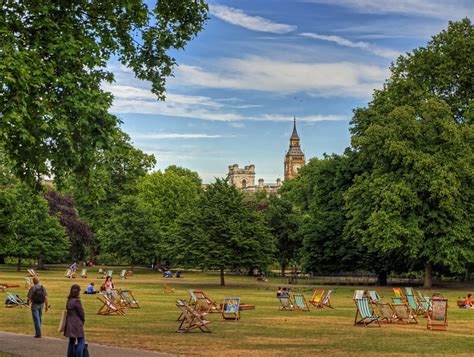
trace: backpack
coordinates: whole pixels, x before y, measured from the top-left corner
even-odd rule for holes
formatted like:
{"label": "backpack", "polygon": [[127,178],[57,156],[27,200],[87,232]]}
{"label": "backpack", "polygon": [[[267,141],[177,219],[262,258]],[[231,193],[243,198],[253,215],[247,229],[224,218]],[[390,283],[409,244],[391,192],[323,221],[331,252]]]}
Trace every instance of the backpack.
{"label": "backpack", "polygon": [[43,286],[39,286],[38,288],[34,289],[32,295],[31,299],[33,303],[38,304],[43,304],[45,301],[45,292]]}

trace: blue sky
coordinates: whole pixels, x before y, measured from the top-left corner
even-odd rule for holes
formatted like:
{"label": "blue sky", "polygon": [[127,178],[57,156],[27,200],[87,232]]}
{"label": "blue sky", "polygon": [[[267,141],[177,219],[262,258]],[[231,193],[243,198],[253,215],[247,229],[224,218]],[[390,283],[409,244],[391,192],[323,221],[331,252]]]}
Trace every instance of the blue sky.
{"label": "blue sky", "polygon": [[210,18],[204,30],[182,51],[173,53],[179,64],[167,86],[167,100],[159,103],[149,89],[149,83],[137,80],[129,70],[116,63],[109,64],[117,80],[111,85],[103,85],[115,96],[112,112],[121,117],[123,130],[129,134],[135,146],[156,156],[158,170],[173,164],[189,168],[198,172],[205,183],[226,175],[228,165],[236,163],[241,166],[252,163],[256,166],[256,176],[270,183],[283,176],[283,163],[295,115],[305,158],[321,157],[323,153],[341,153],[350,144],[349,123],[353,109],[367,104],[374,88],[380,88],[389,75],[388,66],[400,54],[425,44],[431,36],[446,28],[449,20],[457,20],[467,16],[474,19],[474,0],[265,0],[221,1],[210,2]]}

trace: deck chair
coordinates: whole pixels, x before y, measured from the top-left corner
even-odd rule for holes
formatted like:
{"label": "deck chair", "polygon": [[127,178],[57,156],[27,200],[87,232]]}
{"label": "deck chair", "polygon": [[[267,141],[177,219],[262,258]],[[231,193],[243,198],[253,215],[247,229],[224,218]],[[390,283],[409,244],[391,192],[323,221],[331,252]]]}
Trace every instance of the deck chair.
{"label": "deck chair", "polygon": [[64,274],[64,276],[68,278],[72,278],[73,277],[73,273],[71,269],[69,268],[67,269],[66,270]]}
{"label": "deck chair", "polygon": [[30,277],[25,277],[24,280],[24,285],[25,289],[29,289],[32,285],[33,287],[32,278]]}
{"label": "deck chair", "polygon": [[375,305],[378,311],[378,312],[380,323],[391,323],[398,320],[398,317],[395,312],[391,304],[390,303],[377,302]]}
{"label": "deck chair", "polygon": [[355,290],[354,292],[353,299],[354,301],[357,300],[361,299],[365,297],[365,291],[363,290]]}
{"label": "deck chair", "polygon": [[113,270],[109,270],[106,272],[106,276],[112,277],[113,273]]}
{"label": "deck chair", "polygon": [[193,290],[194,294],[197,300],[195,304],[195,309],[202,311],[204,311],[210,313],[220,313],[221,311],[218,305],[203,292],[204,291],[198,290]]}
{"label": "deck chair", "polygon": [[197,302],[197,298],[195,294],[194,295],[194,290],[192,289],[188,289],[188,293],[190,294],[190,298],[188,302],[188,304],[194,306]]}
{"label": "deck chair", "polygon": [[240,318],[240,298],[236,297],[232,297],[230,298],[226,298],[222,306],[222,316],[224,320],[229,320],[238,321]]}
{"label": "deck chair", "polygon": [[202,332],[207,333],[211,332],[207,325],[211,322],[204,318],[207,313],[197,311],[184,300],[177,300],[176,305],[181,312],[180,316],[177,320],[181,322],[176,332],[185,333],[190,332],[195,329],[198,329]]}
{"label": "deck chair", "polygon": [[83,278],[87,278],[87,269],[82,269],[80,277],[81,276]]}
{"label": "deck chair", "polygon": [[97,314],[102,315],[109,315],[113,314],[122,315],[126,315],[126,314],[122,307],[110,300],[108,296],[104,295],[102,296],[97,296],[97,298],[102,304],[102,305],[98,311]]}
{"label": "deck chair", "polygon": [[368,297],[370,302],[375,304],[382,303],[382,301],[378,293],[374,290],[371,290],[367,291],[367,297]]}
{"label": "deck chair", "polygon": [[127,271],[128,270],[124,269],[122,271],[121,269],[120,275],[120,279],[126,279]]}
{"label": "deck chair", "polygon": [[406,300],[402,288],[393,288],[393,290],[395,297],[400,299],[404,304]]}
{"label": "deck chair", "polygon": [[170,288],[165,282],[164,285],[164,293],[175,293],[175,289],[174,288]]}
{"label": "deck chair", "polygon": [[447,316],[448,310],[448,299],[434,299],[431,301],[432,305],[432,311],[428,315],[427,328],[431,330],[447,330],[448,320]]}
{"label": "deck chair", "polygon": [[280,304],[279,310],[284,311],[294,311],[295,309],[290,298],[291,297],[278,297]]}
{"label": "deck chair", "polygon": [[[26,301],[25,301],[18,296],[10,292],[7,292],[7,296],[5,304],[5,307],[9,308],[16,307],[23,307],[28,306]],[[8,300],[8,304],[7,302]]]}
{"label": "deck chair", "polygon": [[354,325],[360,325],[367,326],[374,322],[376,322],[380,328],[379,317],[375,314],[369,303],[369,298],[363,298],[361,299],[356,299],[355,302],[357,308],[354,323]]}
{"label": "deck chair", "polygon": [[2,286],[5,288],[3,289],[14,288],[19,288],[20,286],[20,285],[16,283],[2,282],[1,284],[0,282],[0,286]]}
{"label": "deck chair", "polygon": [[309,305],[308,304],[303,294],[293,294],[294,308],[294,310],[301,311],[310,311]]}
{"label": "deck chair", "polygon": [[406,295],[407,303],[407,304],[414,314],[418,316],[419,315],[426,314],[427,311],[424,309],[416,297],[412,295]]}
{"label": "deck chair", "polygon": [[27,271],[31,278],[32,277],[38,277],[38,275],[34,269],[28,269]]}
{"label": "deck chair", "polygon": [[407,305],[403,303],[401,304],[394,304],[396,303],[392,304],[394,310],[398,318],[397,322],[409,324],[413,323],[417,324],[419,322],[416,320],[416,316]]}
{"label": "deck chair", "polygon": [[417,291],[418,297],[420,303],[423,307],[423,309],[429,313],[432,309],[431,301],[428,295],[426,295],[419,291]]}
{"label": "deck chair", "polygon": [[323,290],[315,290],[311,299],[311,300],[308,302],[314,306],[317,306],[321,301],[323,297],[325,291]]}
{"label": "deck chair", "polygon": [[139,303],[134,297],[131,290],[118,290],[118,293],[120,296],[121,303],[126,307],[135,308],[140,308]]}
{"label": "deck chair", "polygon": [[328,290],[328,291],[324,297],[319,303],[314,306],[317,308],[321,308],[328,307],[332,309],[334,309],[331,304],[330,299],[333,292],[333,290]]}
{"label": "deck chair", "polygon": [[402,298],[400,297],[392,297],[391,299],[393,304],[398,304],[396,305],[405,304]]}

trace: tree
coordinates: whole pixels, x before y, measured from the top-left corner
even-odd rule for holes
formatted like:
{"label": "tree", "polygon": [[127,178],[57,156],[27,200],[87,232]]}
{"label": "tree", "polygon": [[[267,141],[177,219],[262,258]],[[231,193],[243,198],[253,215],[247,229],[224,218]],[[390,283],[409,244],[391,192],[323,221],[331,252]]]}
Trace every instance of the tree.
{"label": "tree", "polygon": [[186,266],[220,270],[221,286],[225,285],[224,270],[229,269],[246,268],[250,266],[265,268],[270,262],[274,252],[275,244],[273,238],[265,224],[262,216],[252,205],[248,205],[243,202],[244,197],[234,186],[230,186],[223,180],[217,179],[215,183],[211,184],[201,197],[199,201],[180,216],[175,228],[171,234],[175,241],[175,259]]}
{"label": "tree", "polygon": [[164,172],[158,171],[143,177],[139,182],[137,186],[137,195],[143,205],[150,213],[154,223],[154,228],[157,236],[162,238],[154,241],[157,243],[153,250],[156,255],[155,265],[158,269],[163,264],[168,265],[172,262],[174,241],[169,239],[170,235],[168,233],[175,227],[176,221],[180,214],[185,211],[197,201],[202,193],[201,181],[197,173],[190,170],[175,166],[170,166]]}
{"label": "tree", "polygon": [[[412,241],[421,245],[408,253],[414,259],[414,251],[418,252],[418,258],[425,263],[425,286],[431,285],[431,274],[433,263],[438,262],[443,254],[453,251],[445,264],[457,270],[472,258],[461,247],[464,238],[453,236],[448,237],[448,232],[460,217],[459,210],[470,209],[463,200],[458,200],[456,190],[471,198],[472,192],[465,188],[472,184],[471,180],[472,164],[465,156],[472,148],[471,134],[474,115],[474,28],[468,18],[458,22],[450,22],[448,29],[435,36],[426,46],[400,57],[391,68],[392,74],[381,91],[376,91],[368,107],[355,110],[352,131],[352,142],[365,172],[356,181],[354,188],[348,193],[350,222],[349,230],[354,238],[358,237],[387,251],[391,247],[394,254],[408,232],[412,234]],[[393,220],[392,224],[383,228],[396,230],[383,238],[375,229],[375,225],[362,223],[370,216],[384,221]],[[450,216],[446,210],[447,204],[436,192],[436,187],[446,189],[446,197],[456,203]],[[376,131],[386,124],[394,137],[390,138]],[[388,208],[381,209],[379,202],[384,199],[387,206],[390,199],[394,212],[388,214]],[[435,249],[427,247],[430,241],[438,246],[432,261],[427,255]],[[427,221],[430,214],[434,217],[444,217],[439,221],[440,227]],[[411,214],[422,208],[421,217],[417,218]],[[454,126],[448,125],[445,121],[449,115]],[[460,258],[459,264],[452,264],[453,257]],[[382,150],[375,146],[375,141],[384,146]],[[452,160],[443,164],[441,157],[446,154],[445,160]],[[472,233],[468,233],[466,239],[472,240]],[[429,177],[428,170],[438,175]],[[412,131],[401,133],[401,128]],[[412,187],[415,182],[422,186]],[[462,178],[462,169],[467,174]],[[407,183],[409,177],[415,179]],[[445,138],[450,135],[452,140]]]}
{"label": "tree", "polygon": [[207,18],[208,7],[203,0],[157,0],[154,6],[142,0],[127,0],[119,2],[111,0],[97,1],[80,1],[44,2],[4,0],[0,9],[0,104],[0,131],[7,155],[13,162],[15,173],[29,184],[38,187],[42,175],[52,175],[57,179],[72,173],[84,176],[95,161],[95,152],[109,148],[111,141],[110,134],[120,123],[116,117],[108,113],[113,97],[100,88],[103,82],[113,82],[113,73],[107,68],[109,60],[113,58],[132,70],[137,78],[151,82],[151,90],[160,99],[164,99],[166,78],[171,75],[176,60],[167,52],[182,49],[202,29]]}
{"label": "tree", "polygon": [[22,184],[11,188],[2,188],[0,192],[0,226],[2,230],[0,249],[0,254],[7,256],[18,258],[17,270],[20,271],[22,259],[31,258],[46,261],[52,261],[56,262],[65,258],[69,247],[69,243],[63,228],[59,223],[56,217],[50,215],[48,211],[48,206],[46,200],[38,194]]}
{"label": "tree", "polygon": [[129,262],[133,266],[139,263],[150,262],[154,255],[154,249],[158,234],[154,229],[154,222],[150,212],[147,210],[136,196],[123,196],[118,204],[113,207],[110,218],[98,233],[101,237],[102,247],[102,251],[116,256]]}
{"label": "tree", "polygon": [[297,259],[302,245],[302,240],[298,230],[301,219],[300,215],[294,211],[292,203],[284,198],[280,198],[275,195],[271,195],[268,200],[268,207],[264,210],[268,227],[276,242],[277,250],[277,255],[281,270],[282,275],[284,276],[285,272],[291,261]]}
{"label": "tree", "polygon": [[48,203],[50,214],[58,217],[60,223],[65,229],[70,242],[70,249],[69,256],[74,260],[83,260],[86,254],[86,248],[92,246],[94,238],[91,228],[86,222],[79,218],[78,214],[74,206],[74,202],[72,198],[62,194],[50,187],[45,193],[44,196]]}
{"label": "tree", "polygon": [[358,177],[346,196],[349,214],[349,230],[360,237],[370,250],[385,252],[401,251],[409,260],[422,262],[425,266],[425,288],[431,287],[431,275],[433,265],[445,266],[454,271],[463,271],[468,263],[474,262],[473,211],[473,185],[474,177],[472,167],[474,131],[471,125],[458,125],[453,119],[453,114],[447,104],[434,99],[420,105],[418,112],[410,106],[398,107],[386,117],[373,124],[352,143],[363,153],[370,157],[373,168]]}

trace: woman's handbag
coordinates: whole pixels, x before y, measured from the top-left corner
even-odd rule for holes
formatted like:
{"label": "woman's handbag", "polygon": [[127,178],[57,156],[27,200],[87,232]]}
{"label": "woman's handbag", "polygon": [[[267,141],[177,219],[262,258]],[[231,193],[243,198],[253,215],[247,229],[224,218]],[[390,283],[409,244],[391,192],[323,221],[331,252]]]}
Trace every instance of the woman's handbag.
{"label": "woman's handbag", "polygon": [[65,330],[67,315],[67,310],[63,310],[60,321],[58,328],[58,332],[63,332]]}

